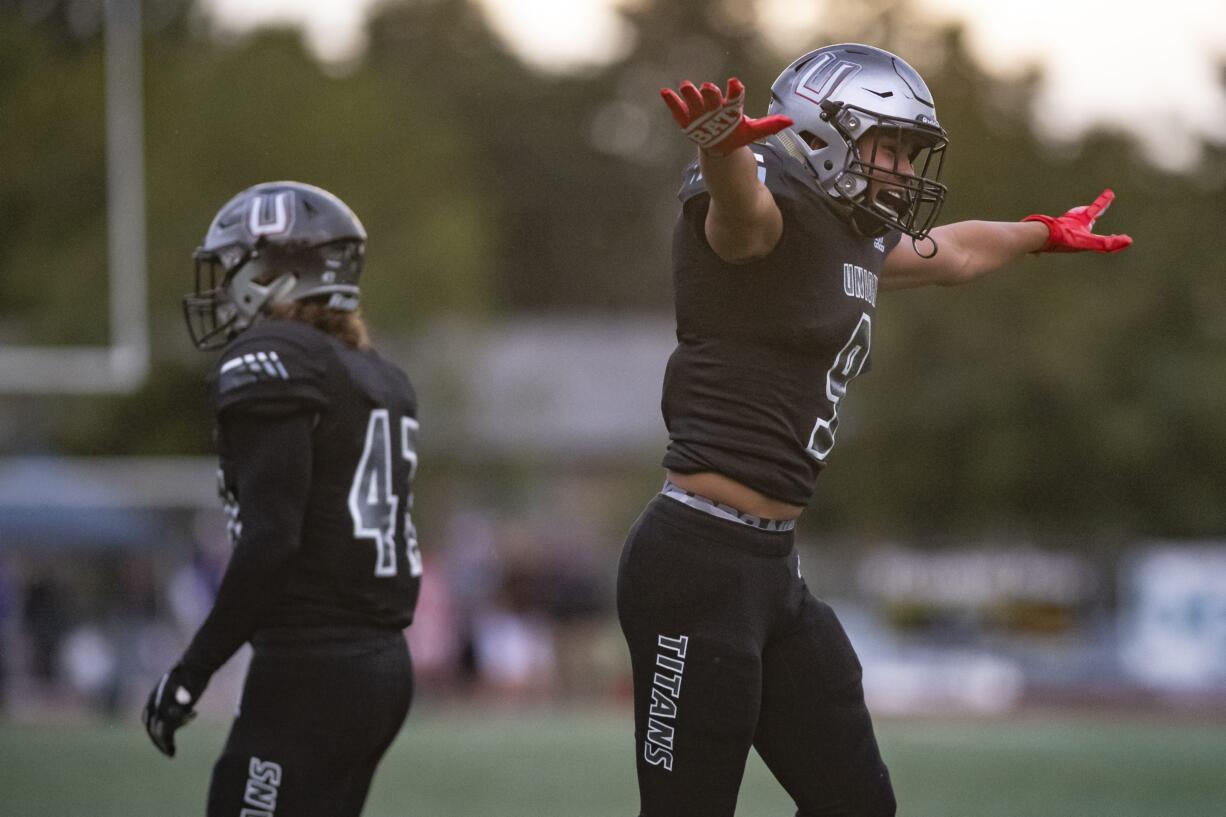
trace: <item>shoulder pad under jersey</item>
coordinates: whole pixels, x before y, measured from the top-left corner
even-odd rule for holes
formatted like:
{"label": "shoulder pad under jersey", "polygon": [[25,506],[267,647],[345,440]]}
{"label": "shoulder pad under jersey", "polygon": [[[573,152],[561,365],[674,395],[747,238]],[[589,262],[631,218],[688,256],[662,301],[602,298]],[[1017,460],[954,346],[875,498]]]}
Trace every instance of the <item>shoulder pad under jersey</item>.
{"label": "shoulder pad under jersey", "polygon": [[903,237],[901,232],[894,229],[890,229],[883,235],[874,239],[874,247],[883,257],[888,255],[901,241]]}
{"label": "shoulder pad under jersey", "polygon": [[[788,166],[789,159],[778,155],[775,148],[765,143],[753,143],[748,146],[756,161],[758,178],[777,198],[795,198],[792,175],[796,171]],[[679,200],[685,202],[699,194],[708,192],[699,163],[695,159],[684,171],[682,185],[678,193]]]}
{"label": "shoulder pad under jersey", "polygon": [[328,364],[335,354],[327,335],[302,322],[291,320],[265,320],[246,330],[225,348],[215,367],[210,384],[215,411],[219,414],[232,409],[270,414],[322,409],[328,405]]}

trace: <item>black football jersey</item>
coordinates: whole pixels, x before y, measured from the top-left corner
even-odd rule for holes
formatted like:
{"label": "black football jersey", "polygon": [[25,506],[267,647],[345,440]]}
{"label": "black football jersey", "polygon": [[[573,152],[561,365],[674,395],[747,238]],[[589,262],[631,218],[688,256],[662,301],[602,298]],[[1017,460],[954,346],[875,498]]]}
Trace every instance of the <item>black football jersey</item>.
{"label": "black football jersey", "polygon": [[261,512],[238,495],[239,475],[225,432],[227,417],[238,411],[272,416],[300,410],[315,416],[311,442],[309,499],[303,513],[301,540],[289,563],[279,597],[260,627],[364,626],[401,628],[410,624],[419,590],[422,562],[411,517],[412,485],[417,465],[417,401],[408,376],[372,349],[356,350],[299,320],[266,320],[245,331],[223,351],[210,382],[219,424],[220,489],[236,543],[241,536],[243,521]]}
{"label": "black football jersey", "polygon": [[750,145],[758,164],[758,177],[772,193],[783,217],[783,234],[772,252],[758,261],[737,265],[723,262],[707,244],[704,224],[710,200],[697,161],[687,167],[679,197],[684,205],[675,226],[672,255],[678,344],[667,365],[661,405],[670,440],[662,465],[683,474],[713,470],[778,500],[801,506],[812,500],[816,478],[832,451],[848,382],[868,368],[880,271],[887,253],[899,242],[898,232],[875,238],[858,235],[813,186],[805,166],[769,142]]}

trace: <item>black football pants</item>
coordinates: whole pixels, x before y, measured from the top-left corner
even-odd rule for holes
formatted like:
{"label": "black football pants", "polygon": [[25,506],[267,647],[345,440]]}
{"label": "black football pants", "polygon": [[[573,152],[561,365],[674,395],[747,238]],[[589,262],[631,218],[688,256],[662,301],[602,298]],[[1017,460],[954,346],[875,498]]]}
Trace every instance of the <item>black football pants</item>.
{"label": "black football pants", "polygon": [[635,704],[635,733],[641,817],[731,817],[751,745],[796,803],[798,817],[888,817],[895,814],[895,801],[887,769],[881,758],[862,693],[860,663],[832,609],[809,592],[800,574],[792,532],[769,532],[714,517],[663,496],[656,496],[631,529],[620,561],[617,594],[619,619],[631,653]]}
{"label": "black football pants", "polygon": [[413,688],[410,657],[402,634],[395,633],[357,640],[267,645],[257,643],[244,686],[240,709],[220,758],[214,766],[208,804],[208,817],[356,817],[361,812],[377,764],[399,730],[409,710]]}

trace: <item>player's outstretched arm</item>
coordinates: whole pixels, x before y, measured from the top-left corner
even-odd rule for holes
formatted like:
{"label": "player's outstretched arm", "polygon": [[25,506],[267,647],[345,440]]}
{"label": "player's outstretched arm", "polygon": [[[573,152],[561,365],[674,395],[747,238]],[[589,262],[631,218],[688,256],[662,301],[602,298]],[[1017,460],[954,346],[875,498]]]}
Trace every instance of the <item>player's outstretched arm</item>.
{"label": "player's outstretched arm", "polygon": [[679,94],[671,89],[662,89],[660,94],[684,135],[698,146],[700,165],[711,200],[705,227],[708,244],[724,261],[741,264],[764,256],[773,249],[782,233],[782,216],[769,191],[757,178],[757,164],[747,146],[792,124],[792,120],[782,115],[750,120],[743,112],[744,86],[737,78],[731,78],[724,93],[713,83],[707,82],[698,88],[688,81],[681,83]]}
{"label": "player's outstretched arm", "polygon": [[1092,232],[1095,222],[1109,206],[1115,195],[1109,188],[1090,205],[1074,207],[1062,216],[1031,215],[1018,222],[963,221],[937,227],[930,234],[941,250],[931,257],[921,256],[909,242],[902,242],[887,256],[881,286],[887,290],[927,285],[950,285],[968,282],[1002,267],[1028,254],[1051,252],[1088,252],[1113,253],[1128,247],[1133,241],[1128,235],[1099,235]]}

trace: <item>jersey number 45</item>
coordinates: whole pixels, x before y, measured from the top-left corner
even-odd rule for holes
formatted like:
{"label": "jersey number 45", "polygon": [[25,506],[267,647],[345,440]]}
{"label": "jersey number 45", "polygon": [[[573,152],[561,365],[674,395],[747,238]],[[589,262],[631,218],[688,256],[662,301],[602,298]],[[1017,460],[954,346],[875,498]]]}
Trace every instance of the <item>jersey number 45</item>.
{"label": "jersey number 45", "polygon": [[348,505],[354,524],[354,538],[373,540],[376,546],[375,575],[379,577],[395,577],[398,571],[395,541],[398,508],[404,496],[404,531],[406,543],[406,557],[411,577],[422,574],[422,559],[410,514],[412,503],[412,485],[418,462],[416,443],[419,422],[405,415],[399,418],[398,455],[408,464],[406,481],[402,492],[398,492],[393,482],[393,436],[388,409],[376,409],[371,412],[366,432],[364,449],[358,463],[348,497]]}

